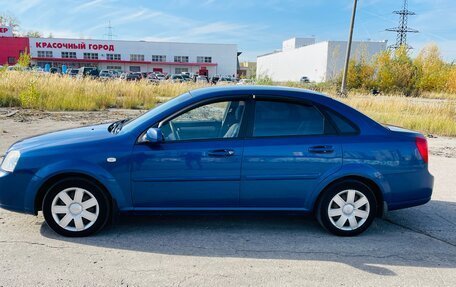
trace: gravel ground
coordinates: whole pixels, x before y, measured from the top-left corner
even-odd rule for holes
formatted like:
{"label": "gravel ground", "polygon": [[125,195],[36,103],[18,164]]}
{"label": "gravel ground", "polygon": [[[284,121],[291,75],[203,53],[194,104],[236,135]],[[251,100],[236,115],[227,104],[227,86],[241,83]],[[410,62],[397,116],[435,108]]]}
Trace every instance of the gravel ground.
{"label": "gravel ground", "polygon": [[[0,209],[0,286],[219,286],[223,285],[258,286],[379,286],[456,286],[456,176],[456,138],[429,138],[431,154],[429,168],[436,178],[433,201],[423,206],[389,213],[386,219],[377,219],[367,232],[355,238],[340,238],[325,233],[312,218],[272,215],[245,215],[121,217],[118,223],[93,237],[72,239],[56,236],[45,223],[41,214],[36,217],[13,213]],[[14,110],[0,109],[0,154],[5,152],[8,146],[21,138],[50,131],[135,116],[141,111],[114,110],[101,112],[65,112],[53,113],[21,110],[13,114]]]}

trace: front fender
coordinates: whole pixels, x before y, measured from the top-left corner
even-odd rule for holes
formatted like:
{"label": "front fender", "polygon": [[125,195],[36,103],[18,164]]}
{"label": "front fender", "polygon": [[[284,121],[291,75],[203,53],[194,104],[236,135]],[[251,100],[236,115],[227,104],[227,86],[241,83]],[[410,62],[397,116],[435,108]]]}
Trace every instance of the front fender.
{"label": "front fender", "polygon": [[342,178],[347,177],[353,176],[366,178],[374,182],[379,188],[381,192],[384,201],[389,202],[391,194],[391,190],[389,184],[381,172],[377,170],[371,166],[363,164],[348,164],[343,166],[336,172],[332,174],[325,178],[317,184],[308,200],[306,202],[306,209],[313,210],[316,201],[321,193],[327,186],[336,181]]}
{"label": "front fender", "polygon": [[86,161],[78,160],[67,160],[65,161],[61,161],[42,167],[37,171],[28,185],[24,200],[25,200],[24,205],[28,211],[35,213],[35,200],[38,192],[43,184],[50,179],[55,176],[67,173],[73,173],[82,174],[95,179],[103,185],[107,189],[111,196],[116,202],[117,206],[120,208],[131,206],[131,196],[129,195],[129,191],[123,191],[117,181],[109,172],[98,165]]}

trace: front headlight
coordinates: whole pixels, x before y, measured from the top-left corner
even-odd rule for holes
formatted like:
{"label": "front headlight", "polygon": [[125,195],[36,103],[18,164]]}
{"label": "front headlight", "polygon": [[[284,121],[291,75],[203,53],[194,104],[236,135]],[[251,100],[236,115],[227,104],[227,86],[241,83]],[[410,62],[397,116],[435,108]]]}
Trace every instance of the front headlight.
{"label": "front headlight", "polygon": [[19,151],[15,150],[8,152],[1,165],[1,169],[8,172],[13,172],[19,160],[20,156],[21,155]]}

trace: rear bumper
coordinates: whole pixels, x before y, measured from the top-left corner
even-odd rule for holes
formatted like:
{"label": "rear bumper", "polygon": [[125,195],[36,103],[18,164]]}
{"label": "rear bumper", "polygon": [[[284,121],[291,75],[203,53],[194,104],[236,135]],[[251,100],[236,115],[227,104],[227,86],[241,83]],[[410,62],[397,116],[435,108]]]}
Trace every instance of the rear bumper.
{"label": "rear bumper", "polygon": [[390,200],[387,202],[389,211],[422,205],[430,201],[431,199],[434,183],[434,177],[426,170],[420,173],[404,174],[394,180],[390,180],[391,192]]}
{"label": "rear bumper", "polygon": [[406,208],[417,206],[425,204],[431,200],[431,196],[430,196],[426,198],[417,199],[403,202],[389,204],[388,207],[388,211],[389,211]]}

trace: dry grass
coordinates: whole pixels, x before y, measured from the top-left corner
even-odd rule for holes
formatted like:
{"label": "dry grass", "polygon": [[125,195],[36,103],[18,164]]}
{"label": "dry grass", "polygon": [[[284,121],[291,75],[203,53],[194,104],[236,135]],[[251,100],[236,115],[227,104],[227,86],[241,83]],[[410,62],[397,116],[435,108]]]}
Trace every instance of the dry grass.
{"label": "dry grass", "polygon": [[[188,83],[184,84],[162,83],[158,85],[153,85],[144,81],[139,82],[109,81],[104,82],[90,79],[75,79],[53,75],[36,74],[12,71],[0,73],[0,106],[11,106],[47,110],[97,110],[109,108],[150,108],[161,102],[190,90],[204,86],[198,84]],[[456,136],[456,94],[429,93],[419,98],[408,98],[397,95],[379,96],[375,97],[361,93],[352,93],[349,98],[341,99],[345,103],[365,113],[380,122],[396,125],[430,134],[450,136]],[[324,90],[319,87],[315,89]]]}
{"label": "dry grass", "polygon": [[446,136],[456,136],[456,101],[446,100],[433,100],[416,98],[412,98],[388,96],[384,97],[362,96],[354,96],[347,98],[341,100],[343,102],[361,111],[369,116],[379,122],[400,126],[425,133]]}
{"label": "dry grass", "polygon": [[95,110],[118,107],[131,109],[142,108],[150,108],[155,106],[160,99],[174,97],[188,91],[202,86],[195,84],[183,84],[163,83],[159,85],[154,85],[146,81],[133,82],[129,82],[117,80],[107,81],[103,81],[88,79],[76,79],[63,76],[12,71],[0,73],[0,106],[20,106],[26,108],[53,110]]}

